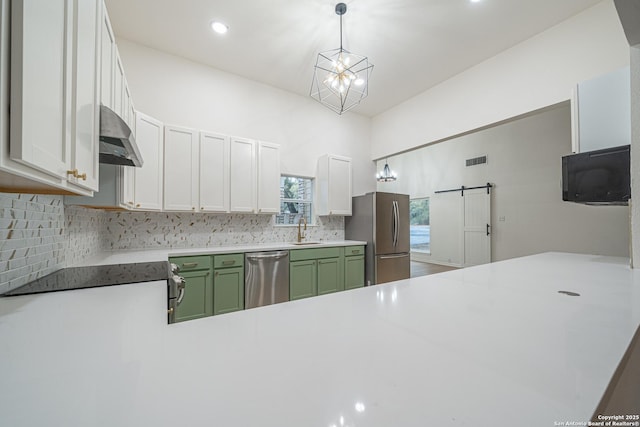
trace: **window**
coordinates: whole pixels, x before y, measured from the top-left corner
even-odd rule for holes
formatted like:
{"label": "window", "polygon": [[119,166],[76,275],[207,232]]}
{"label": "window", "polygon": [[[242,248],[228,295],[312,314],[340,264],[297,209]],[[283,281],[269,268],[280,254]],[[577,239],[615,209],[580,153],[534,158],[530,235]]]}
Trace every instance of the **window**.
{"label": "window", "polygon": [[282,175],[280,182],[280,212],[275,218],[275,224],[280,225],[297,225],[301,217],[305,218],[308,224],[313,224],[313,208],[312,204],[313,196],[313,179],[294,176],[288,176]]}
{"label": "window", "polygon": [[410,250],[413,252],[430,253],[430,229],[429,206],[429,198],[411,199],[410,202]]}

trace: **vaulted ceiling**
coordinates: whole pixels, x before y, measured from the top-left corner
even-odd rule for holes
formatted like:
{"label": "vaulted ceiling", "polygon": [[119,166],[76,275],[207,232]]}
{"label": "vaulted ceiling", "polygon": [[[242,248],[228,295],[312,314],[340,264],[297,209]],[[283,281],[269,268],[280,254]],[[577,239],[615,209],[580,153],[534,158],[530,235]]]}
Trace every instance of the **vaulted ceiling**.
{"label": "vaulted ceiling", "polygon": [[[366,55],[374,66],[369,85],[369,96],[352,111],[369,116],[374,116],[498,53],[596,4],[601,0],[458,0],[346,0],[348,11],[344,16],[344,47],[355,53]],[[308,97],[317,53],[339,47],[339,19],[334,10],[336,2],[325,0],[179,0],[105,0],[116,36]],[[209,23],[214,20],[222,21],[230,27],[228,33],[221,36],[211,30]]]}

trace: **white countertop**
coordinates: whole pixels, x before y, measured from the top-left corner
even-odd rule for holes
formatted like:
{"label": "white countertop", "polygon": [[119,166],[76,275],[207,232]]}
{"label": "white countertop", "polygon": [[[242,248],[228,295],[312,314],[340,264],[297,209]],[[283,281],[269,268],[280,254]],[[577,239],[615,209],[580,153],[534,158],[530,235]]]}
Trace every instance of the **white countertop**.
{"label": "white countertop", "polygon": [[73,267],[96,265],[104,265],[125,263],[167,261],[170,256],[210,255],[215,254],[239,252],[237,253],[264,251],[305,249],[309,248],[336,247],[358,245],[366,245],[367,243],[363,241],[341,240],[337,241],[326,241],[302,242],[305,244],[296,244],[288,242],[272,243],[260,243],[248,245],[220,246],[201,248],[179,248],[157,249],[124,250],[114,251],[104,251],[92,256],[78,261]]}
{"label": "white countertop", "polygon": [[[342,426],[360,427],[421,426],[544,427],[567,421],[588,421],[640,322],[640,271],[631,271],[625,259],[583,255],[550,253],[170,325],[166,325],[166,283],[158,282],[6,298],[0,298],[0,416],[5,426],[312,426]],[[578,292],[579,298],[558,294],[558,290]]]}

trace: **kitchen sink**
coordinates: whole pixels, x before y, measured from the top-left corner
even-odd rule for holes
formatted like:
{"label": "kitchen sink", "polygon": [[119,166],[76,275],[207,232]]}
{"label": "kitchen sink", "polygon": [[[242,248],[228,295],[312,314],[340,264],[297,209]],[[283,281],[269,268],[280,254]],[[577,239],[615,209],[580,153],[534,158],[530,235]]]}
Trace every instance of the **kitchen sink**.
{"label": "kitchen sink", "polygon": [[302,241],[304,242],[293,242],[290,244],[295,245],[314,245],[322,243],[320,242],[314,242],[308,241],[310,242],[306,242]]}

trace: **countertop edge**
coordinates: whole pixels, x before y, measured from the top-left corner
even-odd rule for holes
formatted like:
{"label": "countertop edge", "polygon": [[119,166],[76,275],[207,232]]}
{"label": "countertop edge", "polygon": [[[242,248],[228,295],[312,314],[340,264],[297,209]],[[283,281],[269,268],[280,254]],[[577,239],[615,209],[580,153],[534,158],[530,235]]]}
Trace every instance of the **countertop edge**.
{"label": "countertop edge", "polygon": [[361,245],[368,245],[365,241],[340,240],[338,241],[324,241],[302,245],[297,245],[287,242],[281,242],[250,245],[234,245],[199,248],[177,248],[155,249],[150,248],[127,250],[102,251],[68,267],[74,267],[93,266],[109,264],[166,261],[169,257],[180,256],[188,256],[211,255],[226,253],[253,252],[279,250],[290,250],[335,247],[341,247]]}

